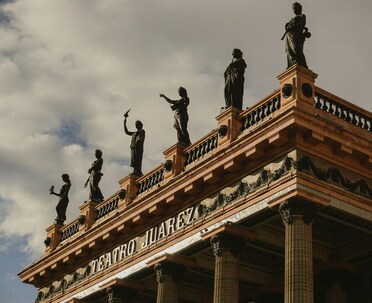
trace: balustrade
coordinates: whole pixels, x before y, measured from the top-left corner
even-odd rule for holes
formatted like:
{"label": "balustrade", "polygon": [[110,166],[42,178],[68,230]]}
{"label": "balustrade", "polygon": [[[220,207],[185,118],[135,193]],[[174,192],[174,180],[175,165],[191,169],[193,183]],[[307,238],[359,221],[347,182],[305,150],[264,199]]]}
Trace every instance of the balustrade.
{"label": "balustrade", "polygon": [[371,133],[371,119],[365,115],[351,108],[346,105],[334,100],[330,97],[324,95],[318,92],[315,92],[315,96],[314,105],[317,108],[341,119],[356,126],[365,130]]}
{"label": "balustrade", "polygon": [[114,198],[97,206],[96,213],[96,217],[95,219],[96,221],[104,217],[110,213],[118,209],[119,205],[119,197],[117,194]]}
{"label": "balustrade", "polygon": [[242,131],[249,128],[254,125],[261,121],[266,117],[267,117],[276,111],[280,109],[280,92],[270,99],[259,106],[254,108],[250,111],[249,110],[247,114],[243,119],[243,124],[241,130]]}
{"label": "balustrade", "polygon": [[61,238],[60,242],[62,242],[70,238],[79,232],[80,224],[81,226],[80,219],[76,219],[76,220],[67,225],[60,230],[61,234]]}
{"label": "balustrade", "polygon": [[138,190],[138,195],[139,195],[159,184],[164,180],[165,169],[162,164],[162,166],[158,168],[147,176],[144,176],[146,177],[140,179],[137,184]]}
{"label": "balustrade", "polygon": [[213,132],[212,135],[209,136],[198,144],[195,144],[197,145],[191,147],[186,153],[186,159],[185,166],[189,165],[189,164],[198,160],[211,151],[215,149],[216,149],[218,141],[218,136],[217,132]]}

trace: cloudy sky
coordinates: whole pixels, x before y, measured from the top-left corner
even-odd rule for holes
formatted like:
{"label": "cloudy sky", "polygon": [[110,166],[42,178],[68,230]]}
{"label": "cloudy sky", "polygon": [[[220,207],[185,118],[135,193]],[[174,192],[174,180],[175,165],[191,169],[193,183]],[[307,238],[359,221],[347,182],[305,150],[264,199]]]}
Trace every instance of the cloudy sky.
{"label": "cloudy sky", "polygon": [[[244,107],[254,104],[278,87],[276,76],[285,71],[286,61],[282,36],[285,24],[292,16],[290,0],[148,0],[0,0],[0,271],[0,301],[6,303],[30,303],[36,298],[33,287],[21,283],[16,275],[23,267],[39,258],[44,249],[45,229],[54,222],[57,197],[49,195],[48,189],[53,184],[58,190],[62,184],[61,173],[68,173],[72,181],[67,222],[78,216],[78,207],[88,198],[88,190],[83,188],[89,166],[94,160],[94,150],[100,148],[103,152],[104,163],[101,189],[107,198],[118,189],[117,181],[129,173],[129,148],[130,138],[123,133],[123,113],[131,107],[128,128],[134,130],[134,120],[142,120],[146,133],[143,172],[149,171],[163,161],[162,152],[176,142],[176,133],[173,127],[173,115],[169,107],[159,96],[161,92],[173,99],[177,98],[177,88],[182,85],[187,88],[191,102],[189,129],[192,142],[216,127],[215,118],[223,105],[223,72],[231,60],[232,48],[240,48],[247,63]],[[303,11],[307,16],[307,25],[313,36],[304,45],[309,68],[318,74],[316,85],[371,111],[372,43],[370,36],[372,25],[372,0],[302,0]]]}

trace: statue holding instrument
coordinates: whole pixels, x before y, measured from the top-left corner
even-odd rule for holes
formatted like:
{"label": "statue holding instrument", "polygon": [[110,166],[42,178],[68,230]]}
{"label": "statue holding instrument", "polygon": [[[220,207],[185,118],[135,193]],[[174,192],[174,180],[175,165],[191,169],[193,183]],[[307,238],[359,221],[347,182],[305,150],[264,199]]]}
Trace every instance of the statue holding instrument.
{"label": "statue holding instrument", "polygon": [[128,116],[130,109],[124,114],[124,132],[128,135],[132,137],[130,146],[131,152],[131,162],[130,166],[133,167],[133,174],[137,176],[143,176],[142,169],[142,162],[144,146],[145,134],[145,130],[143,129],[143,125],[141,121],[137,120],[135,123],[136,131],[129,131],[126,124]]}
{"label": "statue holding instrument", "polygon": [[287,68],[297,64],[306,68],[308,68],[304,54],[303,49],[305,39],[311,37],[311,34],[306,26],[306,16],[302,12],[302,7],[300,3],[296,2],[291,6],[295,15],[285,26],[285,32],[281,39],[281,40],[285,39],[285,48],[287,56]]}
{"label": "statue holding instrument", "polygon": [[61,227],[66,219],[66,212],[69,201],[68,194],[71,187],[71,182],[68,174],[63,174],[62,177],[63,182],[65,183],[61,188],[59,193],[54,192],[54,186],[51,186],[50,191],[50,195],[55,195],[59,197],[59,199],[58,203],[56,207],[57,216],[56,221],[55,219],[57,225],[61,225]]}

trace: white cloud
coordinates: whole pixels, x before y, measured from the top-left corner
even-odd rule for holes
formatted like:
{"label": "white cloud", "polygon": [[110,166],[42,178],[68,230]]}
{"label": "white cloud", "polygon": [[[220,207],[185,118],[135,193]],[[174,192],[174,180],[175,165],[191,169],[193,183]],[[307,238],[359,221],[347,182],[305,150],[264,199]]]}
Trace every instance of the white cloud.
{"label": "white cloud", "polygon": [[[48,194],[49,185],[62,186],[61,173],[69,172],[72,182],[67,220],[72,220],[78,213],[78,208],[88,196],[88,190],[83,188],[89,166],[94,160],[94,149],[101,148],[104,154],[102,190],[107,197],[119,188],[116,182],[131,171],[128,164],[130,138],[124,134],[122,115],[128,108],[132,108],[128,123],[129,129],[134,129],[134,120],[142,120],[146,133],[144,171],[151,170],[163,161],[162,151],[176,142],[176,133],[173,127],[173,115],[167,104],[159,96],[159,92],[176,99],[179,85],[187,88],[191,99],[189,128],[192,142],[216,127],[215,117],[223,104],[223,71],[231,60],[232,48],[242,48],[247,65],[244,106],[249,106],[272,92],[279,85],[276,76],[284,70],[286,62],[283,44],[280,40],[285,23],[292,17],[290,1],[195,1],[142,1],[94,0],[72,1],[30,0],[12,2],[0,8],[9,16],[11,23],[3,22],[0,28],[0,163],[1,167],[0,184],[1,221],[0,232],[9,235],[28,236],[28,248],[35,253],[42,253],[45,228],[53,222],[57,198]],[[310,68],[319,74],[318,85],[361,106],[371,109],[369,101],[369,82],[372,77],[372,43],[365,38],[372,21],[368,14],[372,5],[369,1],[301,1],[313,36],[305,43],[305,51]]]}

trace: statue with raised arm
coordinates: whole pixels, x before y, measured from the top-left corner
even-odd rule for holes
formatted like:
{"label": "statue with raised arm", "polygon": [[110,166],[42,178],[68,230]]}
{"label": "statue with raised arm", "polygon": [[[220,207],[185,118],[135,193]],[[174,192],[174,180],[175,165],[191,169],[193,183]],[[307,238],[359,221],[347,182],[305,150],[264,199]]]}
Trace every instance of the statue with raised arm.
{"label": "statue with raised arm", "polygon": [[130,166],[133,167],[133,174],[137,176],[141,176],[143,175],[142,170],[142,162],[144,146],[145,134],[145,130],[143,129],[143,125],[141,121],[137,120],[135,123],[136,131],[129,131],[126,124],[128,116],[128,110],[124,115],[124,132],[128,135],[132,137],[130,146],[131,152],[131,162]]}
{"label": "statue with raised arm", "polygon": [[237,49],[234,49],[232,54],[233,58],[231,62],[224,73],[225,84],[224,88],[224,92],[226,108],[231,106],[238,109],[242,109],[243,98],[244,86],[244,73],[247,66],[243,58],[242,59],[243,54],[241,50]]}
{"label": "statue with raised arm", "polygon": [[285,39],[285,48],[287,56],[287,68],[297,64],[306,68],[308,68],[307,65],[303,50],[305,38],[311,38],[311,34],[306,26],[306,16],[302,12],[302,7],[300,3],[296,2],[291,6],[295,15],[285,26],[285,32],[281,40]]}
{"label": "statue with raised arm", "polygon": [[56,207],[57,216],[56,220],[56,224],[60,225],[64,225],[63,224],[66,219],[66,211],[69,201],[68,194],[71,187],[71,182],[68,174],[63,174],[62,177],[63,182],[65,183],[61,188],[59,193],[54,192],[54,186],[51,186],[50,191],[50,195],[55,195],[59,197],[59,199],[58,203]]}
{"label": "statue with raised arm", "polygon": [[172,100],[163,94],[160,94],[160,97],[164,98],[170,105],[171,108],[174,112],[174,127],[177,132],[178,143],[188,146],[192,144],[191,143],[188,132],[187,127],[188,122],[189,118],[187,108],[190,102],[188,97],[187,90],[181,86],[178,90],[181,99],[177,100]]}
{"label": "statue with raised arm", "polygon": [[89,184],[90,191],[89,198],[90,201],[100,202],[104,200],[104,198],[101,191],[99,187],[99,183],[103,174],[104,173],[101,173],[103,162],[102,155],[102,151],[98,149],[95,151],[95,155],[96,159],[92,164],[88,171],[89,176],[84,186],[85,188]]}

